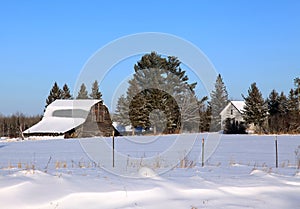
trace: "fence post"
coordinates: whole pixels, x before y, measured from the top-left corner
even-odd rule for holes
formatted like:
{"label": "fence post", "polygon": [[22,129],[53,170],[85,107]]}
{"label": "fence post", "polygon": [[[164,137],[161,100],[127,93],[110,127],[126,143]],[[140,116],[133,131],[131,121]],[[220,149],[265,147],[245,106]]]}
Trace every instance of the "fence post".
{"label": "fence post", "polygon": [[115,158],[114,160],[115,156],[115,152],[114,154],[115,150],[115,143],[114,134],[115,134],[113,129],[112,136],[112,145],[113,149],[112,152],[113,150],[112,157],[112,167],[115,167]]}
{"label": "fence post", "polygon": [[278,168],[278,148],[277,135],[275,139],[275,143],[276,157],[276,168]]}
{"label": "fence post", "polygon": [[204,167],[204,137],[202,140],[202,167]]}

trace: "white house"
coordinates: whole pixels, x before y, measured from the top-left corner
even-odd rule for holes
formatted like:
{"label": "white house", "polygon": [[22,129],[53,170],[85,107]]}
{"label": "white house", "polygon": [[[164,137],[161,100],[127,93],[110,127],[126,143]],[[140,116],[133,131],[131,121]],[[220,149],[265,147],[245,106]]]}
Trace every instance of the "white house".
{"label": "white house", "polygon": [[225,122],[227,118],[234,119],[239,122],[244,122],[242,115],[242,111],[244,110],[245,102],[243,101],[230,101],[226,107],[222,110],[220,114],[221,118],[221,130],[224,130]]}

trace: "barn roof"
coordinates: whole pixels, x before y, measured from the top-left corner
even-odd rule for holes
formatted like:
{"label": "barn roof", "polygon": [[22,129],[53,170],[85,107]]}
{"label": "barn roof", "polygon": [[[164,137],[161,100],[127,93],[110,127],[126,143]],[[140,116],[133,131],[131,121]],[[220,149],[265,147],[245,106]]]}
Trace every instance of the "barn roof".
{"label": "barn roof", "polygon": [[220,115],[232,105],[241,113],[244,111],[245,103],[244,101],[230,101],[226,107],[221,111]]}
{"label": "barn roof", "polygon": [[89,113],[92,106],[102,101],[100,100],[92,100],[88,99],[86,100],[55,100],[54,102],[47,106],[46,110],[43,117],[41,121],[23,132],[23,133],[27,134],[38,133],[51,133],[62,134],[70,130],[79,126],[84,123]]}

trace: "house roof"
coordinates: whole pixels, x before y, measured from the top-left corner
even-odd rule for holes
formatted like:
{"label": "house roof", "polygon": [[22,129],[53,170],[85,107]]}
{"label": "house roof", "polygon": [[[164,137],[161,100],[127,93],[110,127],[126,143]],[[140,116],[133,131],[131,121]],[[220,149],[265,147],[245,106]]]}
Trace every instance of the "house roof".
{"label": "house roof", "polygon": [[245,102],[243,101],[230,101],[225,108],[221,111],[220,115],[223,114],[224,111],[232,105],[241,113],[243,112],[245,106]]}
{"label": "house roof", "polygon": [[236,107],[239,112],[240,112],[244,111],[245,103],[244,101],[231,101],[232,104]]}
{"label": "house roof", "polygon": [[79,126],[84,123],[89,113],[92,106],[102,101],[100,100],[55,100],[54,102],[47,106],[46,110],[43,117],[41,121],[23,132],[23,133],[27,134],[38,133],[55,133],[62,134],[70,130]]}

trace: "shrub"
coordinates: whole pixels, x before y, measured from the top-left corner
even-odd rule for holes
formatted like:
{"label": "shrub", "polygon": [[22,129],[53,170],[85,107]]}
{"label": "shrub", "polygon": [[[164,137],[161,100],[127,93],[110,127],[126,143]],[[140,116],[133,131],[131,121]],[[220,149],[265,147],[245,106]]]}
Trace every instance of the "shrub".
{"label": "shrub", "polygon": [[246,134],[246,127],[244,123],[242,122],[235,121],[235,119],[233,119],[227,118],[225,122],[225,125],[224,134]]}

